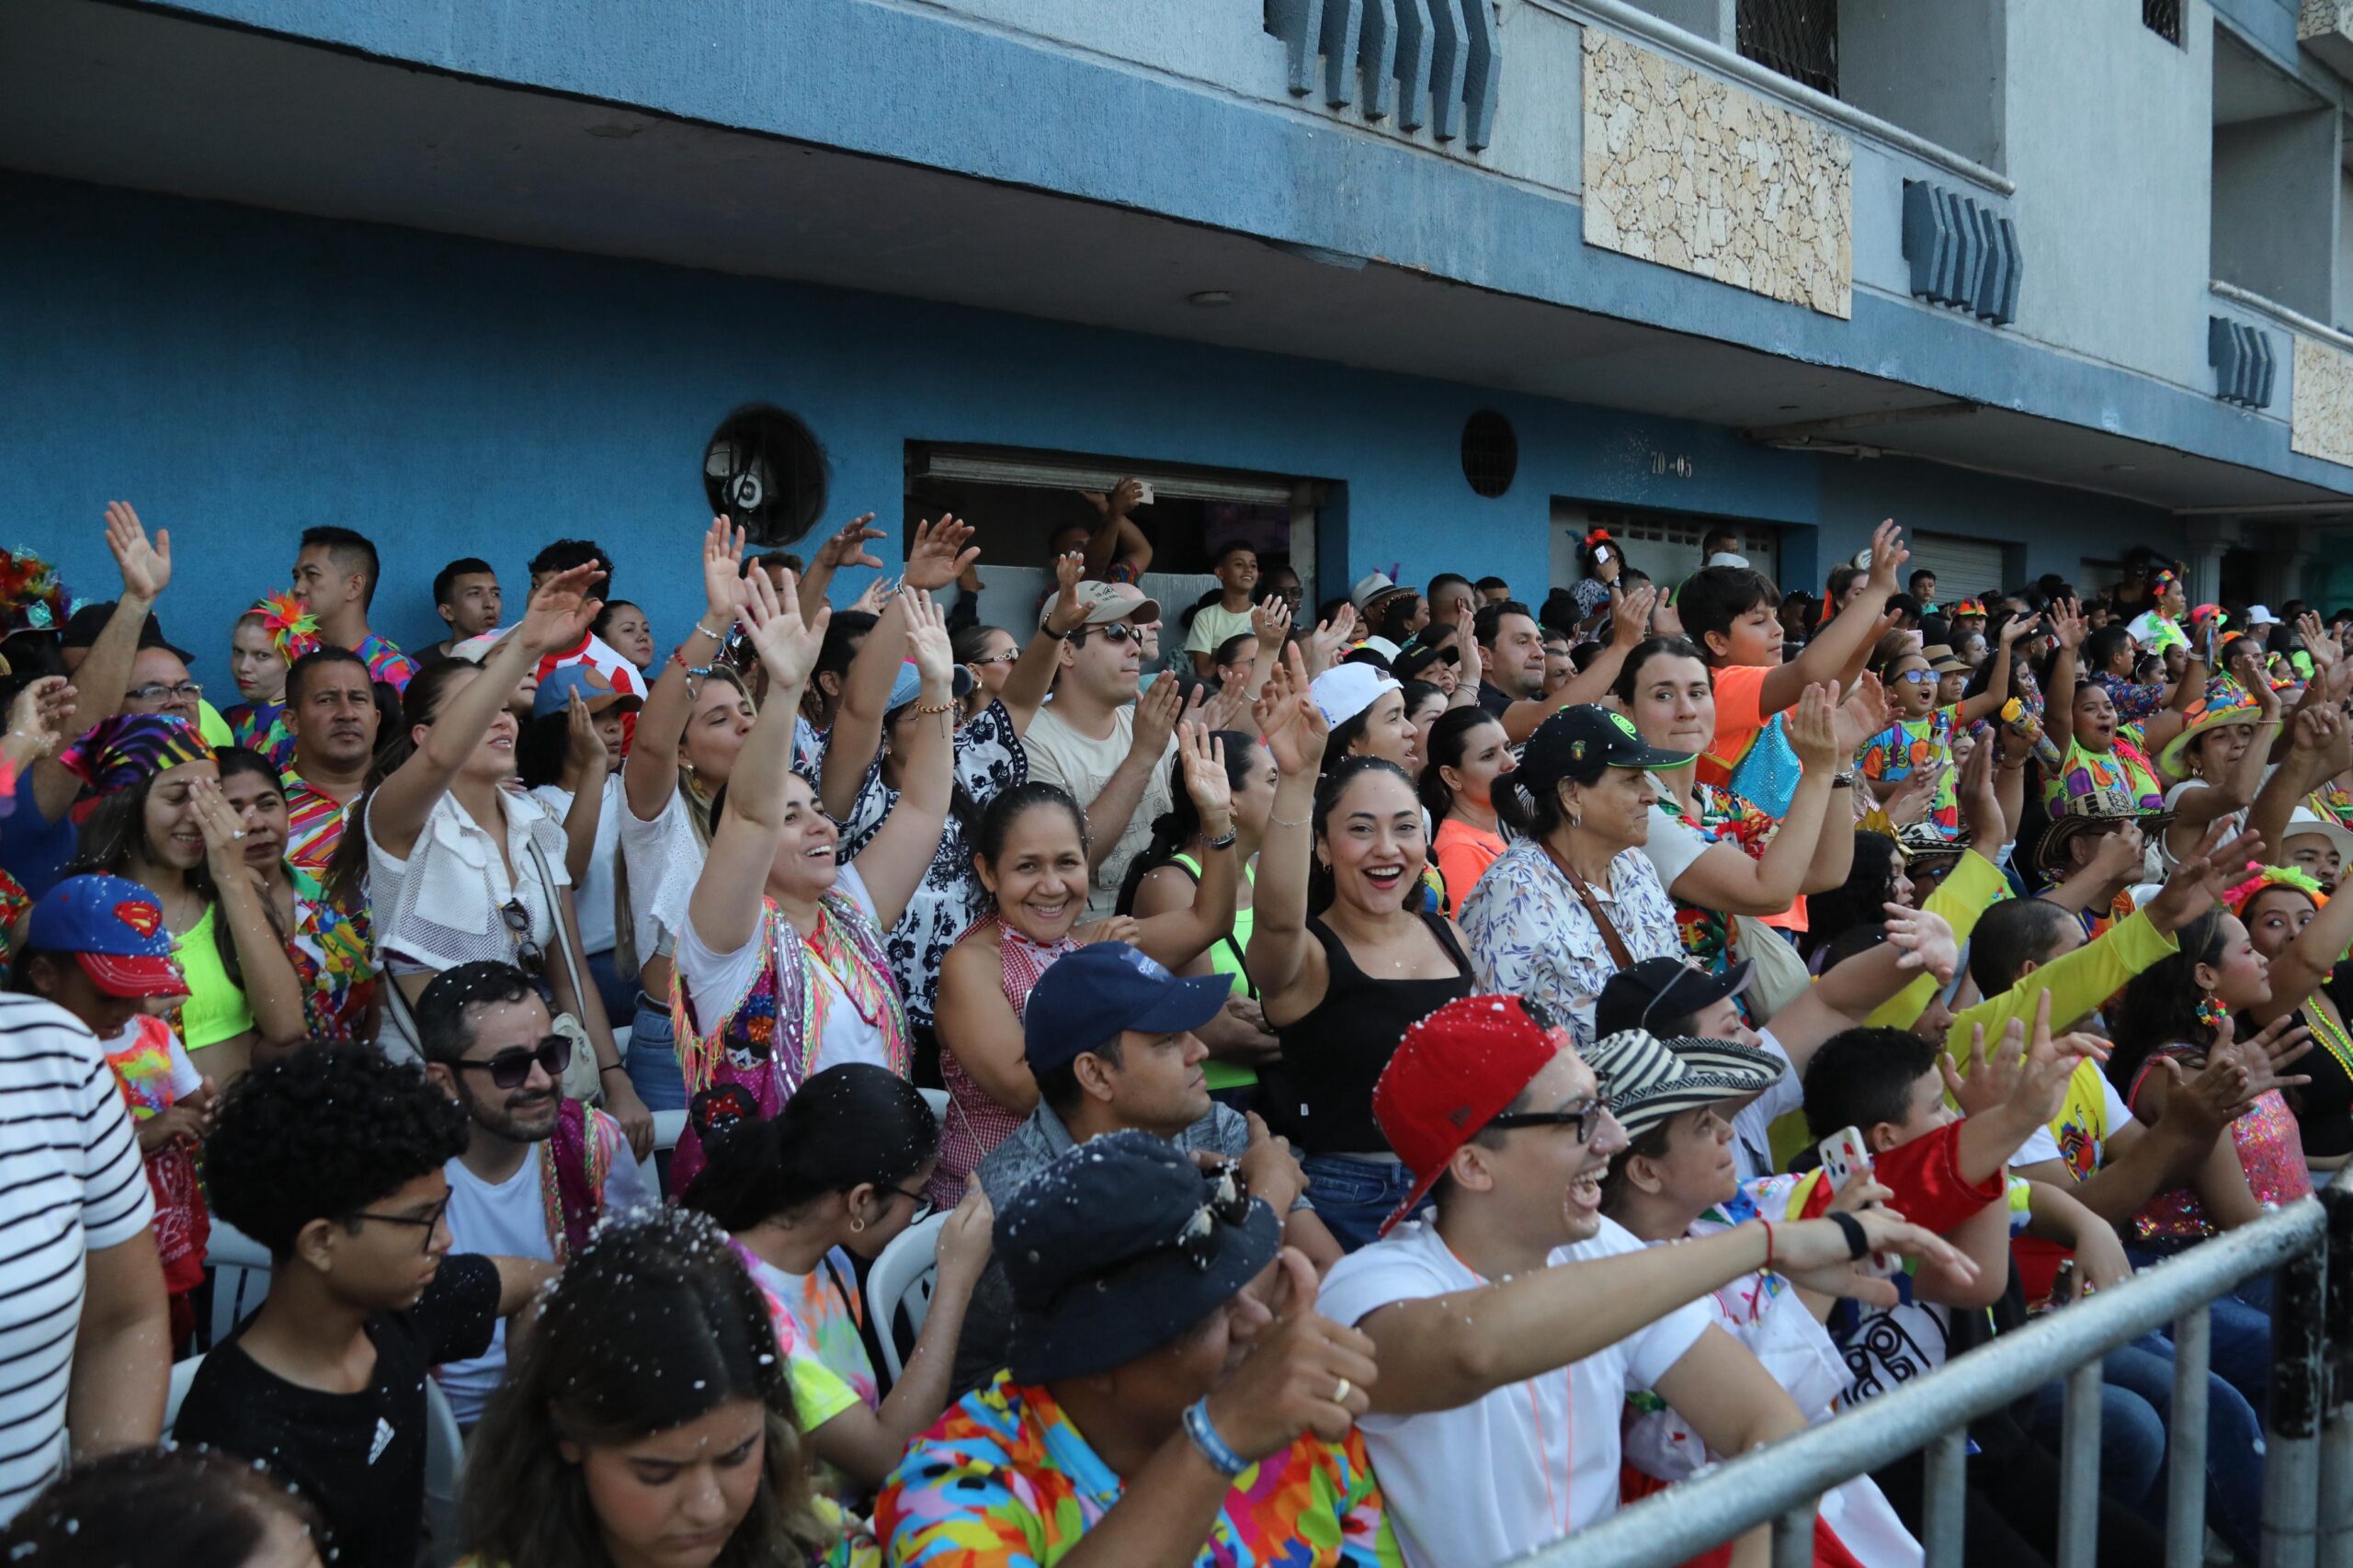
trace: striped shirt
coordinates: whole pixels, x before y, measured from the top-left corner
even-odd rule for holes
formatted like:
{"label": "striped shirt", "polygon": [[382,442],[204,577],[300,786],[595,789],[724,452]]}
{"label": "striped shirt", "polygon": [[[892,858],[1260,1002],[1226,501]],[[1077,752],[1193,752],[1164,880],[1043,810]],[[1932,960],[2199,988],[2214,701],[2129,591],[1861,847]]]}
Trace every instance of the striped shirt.
{"label": "striped shirt", "polygon": [[14,994],[0,994],[0,1524],[5,1524],[59,1471],[63,1457],[68,1387],[84,1298],[86,1250],[110,1248],[136,1238],[151,1222],[152,1199],[128,1112],[99,1043],[87,1028],[51,1004]]}
{"label": "striped shirt", "polygon": [[315,876],[323,876],[339,842],[347,808],[345,803],[311,785],[290,768],[282,775],[281,784],[290,814],[285,856],[294,866]]}

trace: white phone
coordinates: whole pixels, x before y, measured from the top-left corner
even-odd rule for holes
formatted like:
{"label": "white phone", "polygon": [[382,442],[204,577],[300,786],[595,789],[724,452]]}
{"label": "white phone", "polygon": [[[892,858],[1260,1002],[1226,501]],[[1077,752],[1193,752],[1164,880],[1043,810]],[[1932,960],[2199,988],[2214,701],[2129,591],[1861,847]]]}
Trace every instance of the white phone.
{"label": "white phone", "polygon": [[[1817,1151],[1824,1175],[1834,1192],[1843,1187],[1852,1176],[1871,1167],[1870,1153],[1859,1129],[1851,1124],[1818,1144]],[[1870,1271],[1881,1276],[1891,1276],[1899,1271],[1901,1265],[1887,1254],[1874,1252],[1868,1260]]]}
{"label": "white phone", "polygon": [[1591,552],[1593,562],[1597,566],[1608,563],[1611,557],[1608,546],[1605,544],[1596,544]]}
{"label": "white phone", "polygon": [[1138,506],[1152,506],[1154,501],[1154,490],[1149,482],[1138,482]]}

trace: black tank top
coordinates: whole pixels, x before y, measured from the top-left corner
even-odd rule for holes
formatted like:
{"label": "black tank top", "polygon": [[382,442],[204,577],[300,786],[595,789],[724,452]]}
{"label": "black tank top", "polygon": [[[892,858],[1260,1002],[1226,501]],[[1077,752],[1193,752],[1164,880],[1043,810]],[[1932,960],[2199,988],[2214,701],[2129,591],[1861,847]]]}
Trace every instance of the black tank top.
{"label": "black tank top", "polygon": [[1333,1153],[1385,1151],[1390,1147],[1371,1111],[1372,1088],[1410,1026],[1449,1001],[1473,994],[1473,971],[1444,917],[1424,912],[1420,916],[1459,971],[1452,978],[1379,980],[1363,973],[1340,939],[1318,918],[1310,917],[1306,927],[1322,945],[1327,958],[1328,982],[1324,1000],[1300,1019],[1277,1028],[1290,1103],[1279,1107],[1288,1134],[1305,1153]]}

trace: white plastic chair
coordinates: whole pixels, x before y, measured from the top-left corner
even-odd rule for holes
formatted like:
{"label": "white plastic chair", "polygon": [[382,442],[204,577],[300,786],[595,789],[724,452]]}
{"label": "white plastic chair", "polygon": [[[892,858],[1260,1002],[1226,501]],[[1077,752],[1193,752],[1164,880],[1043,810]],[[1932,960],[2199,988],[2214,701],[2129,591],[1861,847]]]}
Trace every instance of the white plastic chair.
{"label": "white plastic chair", "polygon": [[[938,1241],[949,1216],[938,1212],[909,1227],[886,1246],[870,1272],[865,1291],[890,1381],[894,1384],[902,1373],[904,1356],[924,1325],[936,1283]],[[897,1333],[897,1314],[903,1308],[908,1322],[906,1350],[902,1348]]]}
{"label": "white plastic chair", "polygon": [[204,1358],[201,1353],[173,1364],[170,1369],[166,1406],[162,1431],[168,1436],[176,1425],[176,1419]]}
{"label": "white plastic chair", "polygon": [[918,1090],[932,1110],[938,1122],[943,1126],[949,1108],[950,1100],[949,1093],[943,1088],[924,1087]]}
{"label": "white plastic chair", "polygon": [[216,1216],[211,1219],[206,1262],[213,1272],[213,1290],[208,1346],[219,1345],[241,1321],[258,1306],[269,1289],[272,1258],[265,1248]]}

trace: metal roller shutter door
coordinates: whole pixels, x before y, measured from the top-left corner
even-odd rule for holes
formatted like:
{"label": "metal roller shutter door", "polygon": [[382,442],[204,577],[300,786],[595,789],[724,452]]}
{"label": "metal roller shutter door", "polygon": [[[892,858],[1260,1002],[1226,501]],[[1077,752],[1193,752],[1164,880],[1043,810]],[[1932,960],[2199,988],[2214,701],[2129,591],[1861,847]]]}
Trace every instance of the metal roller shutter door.
{"label": "metal roller shutter door", "polygon": [[1947,603],[2009,585],[2005,564],[2006,548],[2003,542],[1931,532],[1907,533],[1905,538],[1912,557],[1900,575],[1905,586],[1914,572],[1926,569],[1937,574],[1938,602]]}

